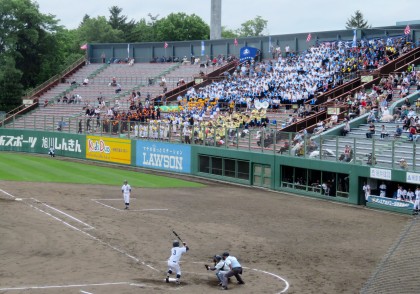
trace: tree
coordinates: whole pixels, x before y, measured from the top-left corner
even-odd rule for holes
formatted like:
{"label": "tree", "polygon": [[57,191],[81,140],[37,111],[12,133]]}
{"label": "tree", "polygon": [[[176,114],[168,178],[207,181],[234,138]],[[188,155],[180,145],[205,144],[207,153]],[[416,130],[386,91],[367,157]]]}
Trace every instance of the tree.
{"label": "tree", "polygon": [[236,38],[240,36],[233,30],[231,29],[228,29],[224,26],[222,26],[222,32],[221,34],[222,38],[229,39]]}
{"label": "tree", "polygon": [[123,32],[117,29],[113,29],[104,16],[97,16],[99,17],[85,19],[83,23],[82,22],[77,31],[78,31],[78,36],[79,44],[92,43],[114,43],[123,42]]}
{"label": "tree", "polygon": [[266,29],[268,21],[264,19],[260,16],[257,16],[255,19],[246,21],[246,22],[241,24],[241,28],[237,30],[238,35],[241,37],[259,36],[263,36],[263,31]]}
{"label": "tree", "polygon": [[56,20],[53,16],[40,13],[38,5],[30,0],[0,0],[0,40],[2,40],[0,44],[0,54],[6,54],[9,58],[13,58],[16,69],[22,72],[21,81],[24,88],[33,87],[42,81],[45,76],[50,76],[52,72],[44,74],[42,64],[53,58],[57,42],[55,34],[59,27]]}
{"label": "tree", "polygon": [[368,25],[368,23],[366,19],[365,21],[363,14],[358,10],[356,10],[354,14],[347,20],[346,25],[346,29],[358,29],[369,28],[372,26]]}
{"label": "tree", "polygon": [[6,54],[2,54],[0,58],[0,109],[4,111],[8,112],[22,104],[23,88],[21,83],[22,73],[20,70],[16,69],[14,59]]}
{"label": "tree", "polygon": [[143,18],[137,22],[137,23],[135,27],[132,32],[132,37],[135,42],[151,42],[155,41],[154,32],[154,27]]}
{"label": "tree", "polygon": [[197,40],[202,40],[209,39],[210,31],[209,25],[208,25],[198,16],[194,14],[190,15],[183,13],[171,13],[166,17],[156,21],[156,41],[174,41]]}
{"label": "tree", "polygon": [[127,16],[123,15],[121,15],[122,10],[123,9],[116,6],[113,6],[109,9],[110,15],[108,22],[114,30],[118,30],[122,32],[123,32],[123,42],[133,42],[133,31],[136,27],[136,23],[134,20],[128,21],[127,20]]}

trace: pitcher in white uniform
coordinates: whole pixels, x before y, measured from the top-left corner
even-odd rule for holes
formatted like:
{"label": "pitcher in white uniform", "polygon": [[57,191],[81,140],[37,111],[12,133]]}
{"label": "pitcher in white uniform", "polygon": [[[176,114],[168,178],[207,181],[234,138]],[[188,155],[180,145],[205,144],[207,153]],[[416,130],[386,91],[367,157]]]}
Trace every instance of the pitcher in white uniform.
{"label": "pitcher in white uniform", "polygon": [[125,180],[123,185],[122,188],[122,192],[125,204],[125,209],[129,209],[130,199],[131,190],[131,186],[129,185],[127,180]]}

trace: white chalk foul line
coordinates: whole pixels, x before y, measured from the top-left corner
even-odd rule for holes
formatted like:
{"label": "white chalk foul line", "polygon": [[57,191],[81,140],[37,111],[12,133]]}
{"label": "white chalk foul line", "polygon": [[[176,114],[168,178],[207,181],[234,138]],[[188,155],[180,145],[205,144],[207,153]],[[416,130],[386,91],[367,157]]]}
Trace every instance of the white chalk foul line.
{"label": "white chalk foul line", "polygon": [[[286,280],[280,276],[277,275],[273,273],[257,269],[251,269],[254,271],[260,272],[266,274],[267,274],[274,277],[279,280],[283,281],[285,284],[285,288],[281,291],[277,293],[284,293],[288,290],[290,286],[287,280]],[[248,269],[250,268],[244,267],[244,269]]]}
{"label": "white chalk foul line", "polygon": [[58,285],[38,286],[32,286],[16,287],[4,288],[0,288],[0,291],[4,291],[23,290],[45,289],[64,288],[76,288],[94,286],[101,286],[122,285],[129,285],[132,283],[128,282],[115,282],[113,283],[105,283],[87,284],[83,284],[63,285]]}
{"label": "white chalk foul line", "polygon": [[10,197],[13,199],[16,199],[16,197],[5,191],[1,189],[0,190],[1,192]]}
{"label": "white chalk foul line", "polygon": [[106,207],[119,211],[123,211],[122,210],[109,205],[107,205],[99,201],[93,200],[95,202]]}
{"label": "white chalk foul line", "polygon": [[[123,198],[114,198],[112,199],[90,199],[93,201],[123,201]],[[130,202],[132,200],[137,200],[137,198],[130,198]]]}
{"label": "white chalk foul line", "polygon": [[68,217],[84,225],[88,229],[93,229],[95,228],[86,223],[60,210],[40,201],[34,198],[32,198],[47,207],[51,209]]}
{"label": "white chalk foul line", "polygon": [[[63,220],[43,210],[28,203],[24,202],[24,203],[37,210],[55,219],[69,227],[95,240],[124,255],[137,262],[139,262],[143,265],[155,271],[160,272],[160,271],[142,261],[135,257],[129,254],[123,250],[116,247],[92,235],[69,224]],[[131,286],[138,285],[140,284],[136,284],[124,282],[117,283],[108,283],[96,284],[76,285],[54,286],[47,286],[12,288],[0,288],[0,291],[15,290],[37,289],[58,288],[78,287],[89,286],[100,286],[124,284],[128,284]],[[275,278],[284,282],[286,286],[283,290],[277,293],[284,293],[288,290],[290,286],[288,282],[283,278],[273,273],[257,269],[251,269],[251,270],[262,273],[267,274]],[[16,197],[12,195],[1,189],[0,191],[12,198],[15,199]],[[93,199],[92,200],[105,206],[109,206],[97,201]],[[109,207],[116,210],[120,210],[111,206],[110,206]],[[249,269],[251,268],[244,267],[244,269]],[[195,263],[203,263],[201,262],[192,262]]]}
{"label": "white chalk foul line", "polygon": [[[287,280],[286,280],[280,276],[273,273],[257,269],[252,269],[247,267],[243,267],[243,269],[247,269],[251,270],[272,276],[273,277],[284,282],[285,284],[285,288],[280,292],[277,293],[284,293],[288,290],[290,286]],[[206,264],[206,262],[193,262],[191,263],[198,264]]]}
{"label": "white chalk foul line", "polygon": [[[39,211],[49,216],[67,226],[85,235],[118,252],[135,261],[155,271],[160,272],[159,270],[144,262],[145,261],[141,261],[136,257],[131,255],[125,251],[106,242],[76,227],[57,217],[31,204],[24,201],[22,201],[22,202]],[[16,197],[0,189],[0,191],[13,198],[17,198]]]}
{"label": "white chalk foul line", "polygon": [[[118,211],[122,211],[127,212],[127,210],[114,207],[101,202],[102,201],[123,201],[120,199],[90,199],[93,201],[108,208],[113,209]],[[134,212],[153,211],[167,211],[170,209],[164,208],[152,208],[150,209],[139,209],[135,210],[131,209],[128,209],[128,212]]]}

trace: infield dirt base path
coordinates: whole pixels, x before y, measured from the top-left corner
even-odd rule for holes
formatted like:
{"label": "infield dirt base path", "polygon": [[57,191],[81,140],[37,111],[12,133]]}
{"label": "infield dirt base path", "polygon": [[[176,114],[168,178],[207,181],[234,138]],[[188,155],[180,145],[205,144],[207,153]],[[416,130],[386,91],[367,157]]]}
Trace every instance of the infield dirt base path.
{"label": "infield dirt base path", "polygon": [[[383,256],[395,241],[408,221],[409,217],[268,191],[209,182],[206,188],[146,189],[133,187],[131,208],[125,212],[120,187],[106,186],[9,182],[0,180],[1,189],[22,200],[18,202],[0,191],[0,289],[0,293],[119,293],[198,293],[215,293],[219,291],[214,273],[206,271],[203,264],[208,263],[213,255],[228,251],[239,259],[245,269],[243,276],[246,285],[237,285],[234,277],[229,285],[229,293],[280,293],[288,286],[280,277],[290,283],[290,288],[284,293],[357,293]],[[164,283],[166,265],[173,239],[172,228],[190,245],[190,251],[183,256],[181,266],[183,273],[180,286]]]}

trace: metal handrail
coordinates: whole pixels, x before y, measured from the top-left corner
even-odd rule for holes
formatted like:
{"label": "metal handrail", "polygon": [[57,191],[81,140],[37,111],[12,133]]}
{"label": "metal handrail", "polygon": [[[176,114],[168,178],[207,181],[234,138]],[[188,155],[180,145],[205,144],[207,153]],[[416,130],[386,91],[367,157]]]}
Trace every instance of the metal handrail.
{"label": "metal handrail", "polygon": [[[389,135],[385,141],[380,139],[380,131],[378,127],[373,139],[364,139],[365,131],[360,131],[364,138],[322,135],[316,136],[303,136],[303,153],[294,148],[296,132],[286,132],[277,129],[277,125],[269,125],[264,129],[257,127],[248,127],[246,134],[243,125],[236,127],[230,127],[199,125],[190,127],[190,140],[192,145],[202,145],[224,149],[247,150],[251,152],[281,154],[285,156],[307,158],[332,162],[341,162],[340,156],[346,144],[352,147],[353,153],[351,160],[348,164],[358,164],[395,169],[399,168],[399,160],[404,157],[409,165],[408,170],[420,170],[420,159],[415,155],[420,153],[420,146],[413,142],[409,143],[402,139],[393,139],[393,130],[388,128]],[[42,130],[55,132],[91,134],[106,137],[124,137],[135,140],[162,141],[177,143],[186,143],[182,125],[178,126],[176,132],[173,125],[169,123],[150,124],[133,121],[113,121],[100,119],[98,124],[96,118],[90,119],[80,113],[80,116],[64,117],[58,117],[45,116],[26,118],[17,125],[19,118],[9,117],[7,128],[11,129]],[[369,162],[368,156],[370,153],[377,160]],[[316,141],[317,148],[313,149],[309,144]],[[282,148],[286,141],[290,147],[286,150]],[[312,153],[314,149],[319,153]],[[339,116],[346,114],[342,112]]]}
{"label": "metal handrail", "polygon": [[5,119],[6,118],[18,112],[26,106],[24,105],[23,104],[19,106],[6,113]]}
{"label": "metal handrail", "polygon": [[38,93],[50,85],[54,83],[59,81],[59,78],[65,76],[77,67],[81,65],[85,61],[85,57],[83,56],[82,56],[66,68],[59,74],[55,75],[35,88],[26,92],[25,97],[25,99],[32,99]]}

